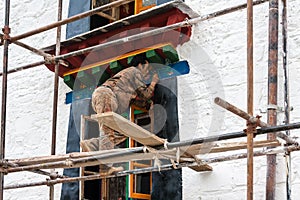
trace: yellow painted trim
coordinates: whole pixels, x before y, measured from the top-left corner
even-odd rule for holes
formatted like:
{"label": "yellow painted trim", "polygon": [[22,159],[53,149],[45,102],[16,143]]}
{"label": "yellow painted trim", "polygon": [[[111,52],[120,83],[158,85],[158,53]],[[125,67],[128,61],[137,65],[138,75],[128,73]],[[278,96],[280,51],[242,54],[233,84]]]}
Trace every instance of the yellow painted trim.
{"label": "yellow painted trim", "polygon": [[78,72],[93,68],[99,66],[110,63],[110,62],[123,59],[127,57],[136,55],[142,53],[143,53],[150,50],[160,48],[164,46],[171,45],[170,43],[165,43],[161,44],[153,45],[153,46],[142,49],[141,49],[131,52],[109,59],[89,65],[74,69],[75,70],[71,70],[63,74],[63,76],[72,75],[70,74],[78,73]]}
{"label": "yellow painted trim", "polygon": [[138,193],[132,193],[129,197],[129,198],[144,199],[150,200],[151,199],[151,195],[142,194]]}
{"label": "yellow painted trim", "polygon": [[138,15],[138,5],[140,0],[135,0],[134,11],[135,16],[137,13]]}

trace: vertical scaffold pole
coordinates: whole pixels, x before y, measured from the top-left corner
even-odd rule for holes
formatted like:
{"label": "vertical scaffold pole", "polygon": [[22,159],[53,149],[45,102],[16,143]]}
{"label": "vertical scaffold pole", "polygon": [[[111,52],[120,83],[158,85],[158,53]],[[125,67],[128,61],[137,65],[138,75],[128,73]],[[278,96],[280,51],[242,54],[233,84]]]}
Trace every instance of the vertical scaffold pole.
{"label": "vertical scaffold pole", "polygon": [[[9,26],[10,6],[10,0],[6,0],[5,3],[5,24],[3,30],[4,35],[3,36],[4,49],[3,60],[3,68],[2,89],[2,100],[1,121],[1,129],[0,150],[0,158],[2,161],[5,157],[5,145],[6,125],[6,112],[7,92],[7,77],[8,61],[8,57],[9,37],[10,30]],[[2,171],[0,174],[0,200],[3,200],[4,186],[4,174]]]}
{"label": "vertical scaffold pole", "polygon": [[[282,6],[283,4],[282,13],[282,34],[283,62],[284,82],[284,104],[285,110],[284,108],[285,116],[285,121],[284,119],[285,124],[289,124],[290,122],[290,111],[289,90],[289,80],[287,58],[288,58],[287,53],[288,55],[287,46],[287,2],[286,0],[282,0]],[[287,172],[286,176],[286,180],[287,200],[291,200],[291,156],[289,151],[286,155],[286,172]],[[290,136],[290,131],[288,130],[287,129],[286,134],[286,135]]]}
{"label": "vertical scaffold pole", "polygon": [[[276,108],[277,102],[277,83],[278,73],[277,75],[278,67],[278,0],[270,0],[269,3],[269,47],[268,70],[268,103],[269,107],[268,112],[268,124],[274,127],[277,123],[277,112]],[[272,155],[267,155],[267,164],[266,187],[266,200],[275,200],[276,172],[276,154]],[[276,133],[271,133],[266,137],[270,140],[276,140]]]}
{"label": "vertical scaffold pole", "polygon": [[[54,87],[53,105],[53,109],[52,128],[52,136],[51,151],[51,155],[55,155],[56,153],[56,148],[57,126],[57,117],[58,97],[59,77],[59,62],[56,62],[55,67]],[[56,56],[60,55],[61,32],[61,26],[58,26],[57,28],[56,47],[56,52],[55,54]],[[58,0],[58,21],[61,21],[62,17],[62,0]],[[50,200],[53,200],[54,198],[54,186],[50,186],[50,192],[49,196]]]}
{"label": "vertical scaffold pole", "polygon": [[[247,3],[247,83],[248,87],[247,92],[247,110],[249,115],[253,116],[253,0],[248,0]],[[249,128],[251,126],[248,121],[247,138],[247,200],[252,200],[253,198],[253,132],[254,131]]]}

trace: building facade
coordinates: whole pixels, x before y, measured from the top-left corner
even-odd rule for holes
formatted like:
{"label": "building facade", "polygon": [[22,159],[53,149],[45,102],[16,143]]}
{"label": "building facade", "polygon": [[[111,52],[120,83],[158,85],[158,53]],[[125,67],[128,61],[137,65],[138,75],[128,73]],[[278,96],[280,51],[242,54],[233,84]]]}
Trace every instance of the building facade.
{"label": "building facade", "polygon": [[[217,107],[214,103],[214,98],[218,96],[223,98],[245,111],[247,107],[247,91],[246,44],[247,33],[246,24],[247,14],[245,9],[201,22],[194,26],[190,41],[176,48],[181,60],[188,60],[190,67],[190,74],[178,77],[178,106],[180,139],[183,140],[244,130],[246,126],[244,120]],[[51,129],[53,89],[53,73],[44,66],[34,68],[11,74],[8,80],[8,100],[6,150],[6,158],[20,158],[36,156],[49,155],[51,148]],[[211,164],[213,172],[195,172],[188,168],[182,169],[182,199],[245,199],[247,190],[247,159],[242,159]],[[268,2],[254,7],[254,93],[254,113],[262,116],[262,121],[267,121],[268,71]],[[299,65],[300,59],[298,49],[300,39],[298,9],[300,3],[295,0],[291,0],[287,2],[288,24],[288,58],[290,103],[293,108],[291,112],[291,122],[298,122],[300,118],[300,105],[297,100],[300,96],[300,89],[297,80],[300,69]],[[11,35],[16,35],[57,20],[57,2],[35,1],[19,1],[11,2]],[[71,91],[60,79],[59,94],[57,154],[65,154],[70,106],[65,103],[66,93]],[[186,4],[201,16],[241,4],[238,0],[229,1],[189,0]],[[254,199],[265,199],[266,177],[266,158],[263,156],[254,158]],[[5,191],[4,195],[5,199],[48,199],[49,187],[37,187]],[[32,62],[39,61],[40,58],[12,44],[9,53],[9,70]],[[276,191],[276,199],[286,199],[286,156],[280,152],[277,156]],[[292,152],[291,157],[291,199],[296,199],[299,192],[300,177],[298,165],[300,161],[299,152]],[[52,30],[38,35],[27,38],[21,41],[40,49],[55,43],[56,31]],[[284,80],[282,64],[282,46],[281,25],[279,28],[278,107],[284,107]],[[25,183],[44,180],[40,176],[27,173],[18,173],[5,176],[5,184]],[[67,18],[69,2],[64,0],[63,10],[63,17]],[[55,185],[55,199],[59,199],[61,194],[61,185]],[[283,112],[278,111],[278,124],[283,124],[285,119]],[[291,136],[298,136],[299,130],[291,131]],[[282,9],[282,3],[280,2],[279,12],[281,17]],[[4,14],[4,4],[0,4],[0,9]],[[212,155],[207,153],[200,157],[207,158]],[[63,27],[63,39],[67,33]],[[260,136],[255,139],[264,139],[266,136]],[[3,53],[1,48],[0,53],[1,61]],[[4,21],[2,14],[0,21]]]}

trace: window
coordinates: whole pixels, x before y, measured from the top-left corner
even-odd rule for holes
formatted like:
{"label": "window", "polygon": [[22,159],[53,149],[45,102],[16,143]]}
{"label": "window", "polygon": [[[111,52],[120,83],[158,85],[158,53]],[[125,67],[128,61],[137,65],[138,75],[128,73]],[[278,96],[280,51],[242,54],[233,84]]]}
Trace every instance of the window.
{"label": "window", "polygon": [[[91,30],[95,28],[97,28],[113,22],[118,20],[135,14],[134,11],[135,0],[129,0],[125,2],[121,4],[121,3],[101,12],[99,12],[91,17]],[[109,3],[113,2],[113,0],[92,0],[92,9],[102,6]]]}
{"label": "window", "polygon": [[[129,176],[129,198],[140,199],[151,199],[152,177],[152,173],[142,173],[144,174],[139,174],[135,175],[133,174]],[[153,127],[151,122],[151,118],[149,115],[148,111],[134,106],[131,106],[130,111],[130,120],[134,122],[139,125],[150,132]],[[137,161],[135,162],[130,162],[130,169],[138,169],[142,168],[151,167],[153,162],[149,161]],[[129,142],[130,147],[133,147],[140,146],[140,144],[130,139]]]}

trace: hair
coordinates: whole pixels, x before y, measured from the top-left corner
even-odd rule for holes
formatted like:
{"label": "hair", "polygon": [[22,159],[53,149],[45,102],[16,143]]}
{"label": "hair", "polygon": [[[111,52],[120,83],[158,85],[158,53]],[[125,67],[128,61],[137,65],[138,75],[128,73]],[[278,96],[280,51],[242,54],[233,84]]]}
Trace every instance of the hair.
{"label": "hair", "polygon": [[147,61],[149,62],[147,58],[145,53],[140,54],[136,55],[132,58],[132,59],[130,63],[130,66],[132,66],[136,67],[140,64],[146,64],[146,60]]}

